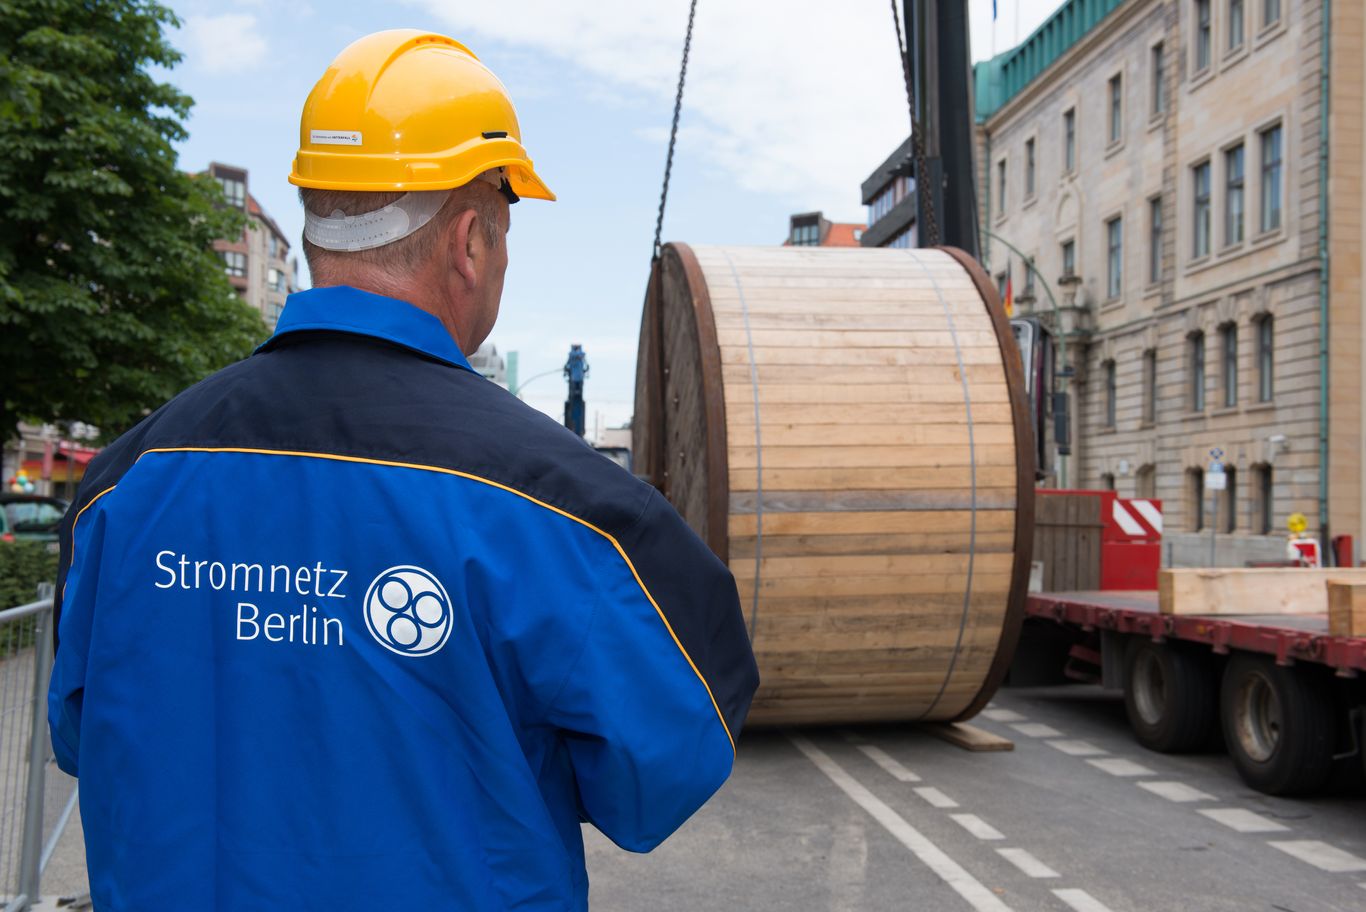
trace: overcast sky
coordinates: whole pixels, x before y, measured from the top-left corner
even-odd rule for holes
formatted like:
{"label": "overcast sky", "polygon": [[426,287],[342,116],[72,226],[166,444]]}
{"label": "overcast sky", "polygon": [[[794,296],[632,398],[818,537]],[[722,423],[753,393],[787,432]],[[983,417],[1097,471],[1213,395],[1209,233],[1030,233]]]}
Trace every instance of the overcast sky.
{"label": "overcast sky", "polygon": [[[630,418],[637,337],[688,0],[486,0],[406,0],[400,3],[185,0],[171,4],[185,24],[171,39],[186,57],[168,78],[197,101],[181,151],[183,168],[198,170],[215,160],[249,168],[251,191],[291,238],[298,239],[303,223],[294,189],[286,180],[297,143],[299,110],[313,84],[337,52],[364,33],[407,26],[443,31],[468,45],[505,82],[517,106],[525,145],[559,202],[524,201],[515,206],[502,315],[491,339],[501,352],[519,351],[521,378],[562,366],[571,343],[583,344],[592,369],[586,388],[589,423],[620,424]],[[699,0],[682,120],[665,225],[665,240],[735,244],[781,244],[791,212],[821,210],[837,221],[864,221],[859,184],[907,134],[908,120],[888,1],[879,0]],[[969,0],[973,59],[984,59],[1021,41],[1059,5],[1059,0],[999,0],[999,17],[992,21],[992,0]],[[553,375],[528,386],[525,400],[559,419],[565,383]]]}

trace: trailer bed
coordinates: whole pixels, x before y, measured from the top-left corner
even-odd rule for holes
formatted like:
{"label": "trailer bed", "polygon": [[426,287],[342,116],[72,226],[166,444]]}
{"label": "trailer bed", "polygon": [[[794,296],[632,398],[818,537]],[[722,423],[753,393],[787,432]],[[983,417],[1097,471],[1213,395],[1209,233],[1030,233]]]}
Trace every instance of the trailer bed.
{"label": "trailer bed", "polygon": [[1228,654],[1232,649],[1273,655],[1279,665],[1290,665],[1297,661],[1316,663],[1333,668],[1339,676],[1354,677],[1366,668],[1366,637],[1330,637],[1326,614],[1295,615],[1169,616],[1160,614],[1156,590],[1137,591],[1078,591],[1028,594],[1026,609],[1028,616],[1079,626],[1085,631],[1110,630],[1127,634],[1146,634],[1157,640],[1172,639],[1209,644],[1215,653]]}

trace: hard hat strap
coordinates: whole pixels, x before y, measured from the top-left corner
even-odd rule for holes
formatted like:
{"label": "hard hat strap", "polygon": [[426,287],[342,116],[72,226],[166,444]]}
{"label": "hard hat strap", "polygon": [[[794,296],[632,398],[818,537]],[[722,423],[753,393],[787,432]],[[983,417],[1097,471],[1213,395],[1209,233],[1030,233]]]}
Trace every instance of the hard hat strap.
{"label": "hard hat strap", "polygon": [[305,239],[326,250],[353,252],[371,249],[390,244],[414,233],[434,218],[449,197],[450,190],[410,192],[380,209],[350,217],[339,210],[328,216],[318,215],[305,209]]}

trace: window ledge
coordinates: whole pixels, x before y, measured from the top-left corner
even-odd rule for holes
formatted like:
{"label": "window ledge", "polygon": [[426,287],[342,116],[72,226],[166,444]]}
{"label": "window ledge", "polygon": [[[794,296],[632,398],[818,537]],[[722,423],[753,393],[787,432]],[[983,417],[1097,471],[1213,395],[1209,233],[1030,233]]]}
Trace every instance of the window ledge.
{"label": "window ledge", "polygon": [[1264,246],[1268,246],[1284,239],[1286,236],[1282,225],[1251,237],[1250,244],[1255,248],[1259,248]]}
{"label": "window ledge", "polygon": [[1244,411],[1249,412],[1260,412],[1274,410],[1277,404],[1274,399],[1264,402],[1258,402],[1252,403],[1244,407]]}
{"label": "window ledge", "polygon": [[1157,282],[1146,285],[1143,291],[1143,296],[1146,298],[1161,294],[1162,284],[1160,280]]}
{"label": "window ledge", "polygon": [[1038,196],[1036,192],[1025,198],[1021,206],[1021,212],[1029,209],[1038,203]]}
{"label": "window ledge", "polygon": [[1237,414],[1240,410],[1239,406],[1235,405],[1233,406],[1223,406],[1209,412],[1208,415],[1211,417],[1220,417]]}
{"label": "window ledge", "polygon": [[1180,420],[1185,421],[1190,421],[1198,419],[1205,419],[1208,414],[1204,411],[1188,411],[1180,416]]}
{"label": "window ledge", "polygon": [[1107,313],[1122,309],[1125,302],[1124,296],[1111,298],[1101,302],[1099,309],[1101,313]]}
{"label": "window ledge", "polygon": [[1117,426],[1102,426],[1094,432],[1096,436],[1105,436],[1117,434],[1118,430]]}
{"label": "window ledge", "polygon": [[1148,120],[1147,127],[1148,131],[1154,131],[1164,126],[1166,121],[1166,110],[1154,113],[1151,113]]}
{"label": "window ledge", "polygon": [[1218,256],[1222,258],[1234,256],[1242,252],[1247,242],[1245,238],[1242,240],[1224,245],[1219,251]]}
{"label": "window ledge", "polygon": [[1125,146],[1125,141],[1122,136],[1120,139],[1109,142],[1104,153],[1104,158],[1109,159],[1123,150]]}
{"label": "window ledge", "polygon": [[1239,63],[1248,56],[1249,42],[1245,36],[1244,39],[1236,48],[1224,51],[1227,56],[1221,61],[1220,72],[1226,71]]}
{"label": "window ledge", "polygon": [[1138,428],[1140,430],[1150,430],[1158,427],[1155,421],[1144,420],[1139,423]]}
{"label": "window ledge", "polygon": [[1285,10],[1282,10],[1281,18],[1272,23],[1264,25],[1258,30],[1253,39],[1253,46],[1258,49],[1278,37],[1286,31],[1286,19]]}
{"label": "window ledge", "polygon": [[1189,82],[1188,91],[1192,93],[1210,81],[1215,76],[1215,66],[1211,63],[1204,68],[1194,73],[1191,77]]}

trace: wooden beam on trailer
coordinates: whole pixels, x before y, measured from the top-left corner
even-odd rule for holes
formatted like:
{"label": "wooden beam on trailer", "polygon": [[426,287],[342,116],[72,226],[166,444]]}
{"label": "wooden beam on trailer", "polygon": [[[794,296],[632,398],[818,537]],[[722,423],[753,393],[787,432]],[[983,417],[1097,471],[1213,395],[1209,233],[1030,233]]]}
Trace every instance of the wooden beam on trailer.
{"label": "wooden beam on trailer", "polygon": [[1184,568],[1162,570],[1159,576],[1159,609],[1164,615],[1323,615],[1329,612],[1327,582],[1331,580],[1366,585],[1366,569],[1340,568],[1317,569],[1297,568]]}

